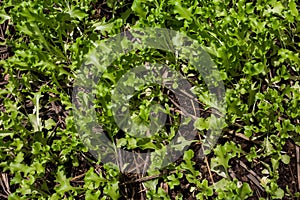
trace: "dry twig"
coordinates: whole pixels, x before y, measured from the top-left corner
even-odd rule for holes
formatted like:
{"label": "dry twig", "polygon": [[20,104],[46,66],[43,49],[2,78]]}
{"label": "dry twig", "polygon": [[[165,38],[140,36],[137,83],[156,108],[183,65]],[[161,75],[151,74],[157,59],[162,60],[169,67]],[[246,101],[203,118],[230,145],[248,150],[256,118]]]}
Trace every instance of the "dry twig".
{"label": "dry twig", "polygon": [[253,170],[249,169],[248,168],[244,162],[240,161],[239,162],[240,166],[247,170],[250,174],[247,175],[248,178],[262,191],[263,191],[265,190],[261,187],[260,182],[261,179]]}
{"label": "dry twig", "polygon": [[297,175],[298,179],[298,189],[300,192],[300,152],[299,151],[300,147],[297,145],[295,145],[296,151],[296,155],[297,169],[297,173],[298,177]]}

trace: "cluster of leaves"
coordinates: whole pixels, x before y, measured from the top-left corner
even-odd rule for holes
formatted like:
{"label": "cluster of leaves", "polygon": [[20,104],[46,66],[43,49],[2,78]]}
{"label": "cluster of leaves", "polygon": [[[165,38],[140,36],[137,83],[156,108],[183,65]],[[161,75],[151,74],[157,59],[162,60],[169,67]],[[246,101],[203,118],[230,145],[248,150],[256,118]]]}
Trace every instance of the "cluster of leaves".
{"label": "cluster of leaves", "polygon": [[[11,28],[7,33],[8,38],[5,42],[13,51],[13,56],[1,62],[1,67],[9,78],[8,83],[0,91],[0,106],[6,111],[0,113],[0,170],[10,174],[10,182],[13,192],[8,199],[71,199],[84,197],[88,199],[117,199],[121,197],[119,185],[120,170],[104,164],[99,171],[95,162],[86,158],[85,162],[95,166],[85,170],[84,185],[76,185],[72,180],[74,168],[80,168],[82,155],[88,151],[79,138],[71,112],[72,102],[71,97],[73,80],[76,76],[76,71],[82,64],[85,55],[93,48],[96,41],[104,39],[132,27],[162,27],[179,31],[198,41],[211,56],[221,73],[226,90],[227,115],[226,119],[228,132],[240,133],[254,144],[248,152],[239,145],[228,141],[218,144],[211,153],[210,168],[220,180],[213,184],[209,182],[198,168],[194,158],[196,153],[192,149],[185,152],[182,163],[169,167],[177,172],[161,177],[171,190],[179,189],[183,182],[187,182],[189,195],[199,199],[215,198],[220,199],[246,199],[254,194],[248,183],[243,183],[229,175],[232,160],[245,157],[249,163],[260,163],[262,178],[260,183],[268,197],[276,199],[286,197],[293,198],[300,194],[290,194],[291,188],[279,188],[279,163],[289,164],[291,158],[282,151],[287,140],[292,140],[300,146],[300,114],[298,109],[300,102],[300,61],[299,56],[300,48],[299,33],[300,22],[299,7],[295,0],[281,1],[272,0],[250,1],[223,1],[135,0],[131,4],[124,1],[109,0],[102,4],[95,0],[73,1],[46,0],[42,2],[32,1],[5,0],[1,2],[0,23],[9,20]],[[195,91],[201,101],[205,101],[205,85],[200,74],[195,71],[194,67],[177,60],[175,55],[146,49],[138,54],[132,53],[124,56],[114,63],[105,73],[99,84],[98,104],[102,114],[98,119],[112,136],[116,136],[117,130],[109,106],[111,89],[126,71],[134,66],[150,62],[164,63],[168,61],[176,69],[181,71],[195,87]],[[132,104],[136,110],[131,113],[139,119],[148,122],[151,102],[155,97],[169,106],[168,97],[158,89],[146,87],[143,94],[135,96]],[[146,181],[144,185],[147,189],[146,197],[150,199],[164,198],[169,200],[172,195],[159,186],[159,179]],[[128,148],[155,149],[151,143],[139,142],[130,137],[118,140],[118,145]],[[196,124],[197,128],[202,131],[208,128],[207,121],[201,118]],[[159,171],[153,165],[148,176],[158,175]],[[180,192],[175,195],[176,199],[186,199]],[[157,135],[156,140],[161,141],[168,136]]]}
{"label": "cluster of leaves", "polygon": [[[14,55],[3,62],[4,74],[9,75],[9,81],[1,91],[1,104],[6,112],[1,112],[0,126],[1,166],[2,172],[8,172],[13,175],[10,182],[14,192],[8,197],[12,199],[27,198],[34,199],[42,199],[48,197],[52,199],[61,199],[67,196],[78,196],[85,193],[88,199],[99,196],[99,192],[93,192],[92,182],[87,175],[86,190],[70,184],[70,169],[78,167],[80,154],[87,151],[77,134],[72,115],[70,115],[72,82],[75,75],[75,71],[81,64],[84,56],[93,45],[93,41],[101,39],[100,31],[106,31],[107,34],[114,34],[121,26],[116,24],[109,28],[100,27],[106,25],[106,19],[111,13],[107,13],[103,18],[97,17],[96,9],[98,5],[96,1],[49,1],[41,2],[35,1],[2,1],[1,6],[1,21],[9,20],[13,30],[7,33],[8,37],[6,44],[12,47]],[[109,172],[106,180],[103,184],[108,186],[102,192],[111,194],[113,190],[109,189],[116,183],[110,182],[108,176],[115,178],[115,174]],[[92,11],[91,7],[96,7]]]}

